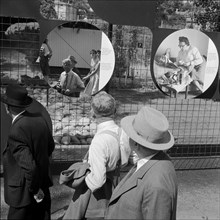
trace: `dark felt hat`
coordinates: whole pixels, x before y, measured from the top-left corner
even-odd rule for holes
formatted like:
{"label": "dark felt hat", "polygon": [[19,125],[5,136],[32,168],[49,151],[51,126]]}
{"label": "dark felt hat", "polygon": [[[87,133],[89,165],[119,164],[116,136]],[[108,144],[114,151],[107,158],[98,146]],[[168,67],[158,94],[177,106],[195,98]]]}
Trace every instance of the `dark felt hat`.
{"label": "dark felt hat", "polygon": [[77,62],[74,56],[73,55],[69,55],[68,58],[71,62],[76,64]]}
{"label": "dark felt hat", "polygon": [[18,84],[11,84],[7,86],[5,94],[2,94],[1,97],[1,102],[2,102],[11,106],[18,107],[22,107],[20,108],[27,107],[31,104],[33,100],[32,98],[28,96],[28,93],[26,89],[22,86]]}

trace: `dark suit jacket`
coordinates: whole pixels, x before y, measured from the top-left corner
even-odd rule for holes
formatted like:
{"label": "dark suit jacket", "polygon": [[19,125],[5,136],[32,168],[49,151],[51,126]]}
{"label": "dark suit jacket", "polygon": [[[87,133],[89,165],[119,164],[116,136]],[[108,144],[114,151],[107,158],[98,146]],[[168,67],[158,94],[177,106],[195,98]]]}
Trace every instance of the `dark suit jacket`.
{"label": "dark suit jacket", "polygon": [[49,175],[49,157],[52,153],[54,149],[54,142],[53,137],[46,123],[46,122],[40,114],[32,114],[28,112],[23,112],[14,122],[9,133],[7,144],[3,152],[4,183],[5,202],[9,205],[15,207],[23,207],[33,202],[33,195],[38,192],[39,188],[43,189],[47,189],[52,185],[52,181]]}
{"label": "dark suit jacket", "polygon": [[142,166],[139,170],[132,174],[132,169],[124,178],[115,189],[110,200],[108,208],[106,212],[105,219],[131,219],[168,220],[172,220],[176,219],[177,193],[177,183],[175,171],[173,166],[167,155],[162,152],[158,152],[152,159]]}
{"label": "dark suit jacket", "polygon": [[91,166],[86,162],[85,163],[81,162],[77,162],[77,163],[72,164],[68,169],[61,172],[59,182],[60,184],[64,184],[74,189],[75,189],[72,200],[71,201],[68,208],[65,213],[65,214],[62,219],[64,220],[75,219],[83,219],[85,215],[89,202],[91,195],[91,191],[87,186],[85,182],[85,178],[86,176],[90,171],[89,167]]}

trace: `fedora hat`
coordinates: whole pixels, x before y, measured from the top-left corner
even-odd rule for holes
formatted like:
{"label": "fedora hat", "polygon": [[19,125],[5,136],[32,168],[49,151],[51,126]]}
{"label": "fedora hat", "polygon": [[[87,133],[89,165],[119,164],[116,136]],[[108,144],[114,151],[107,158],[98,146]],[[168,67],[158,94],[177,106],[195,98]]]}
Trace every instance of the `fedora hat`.
{"label": "fedora hat", "polygon": [[68,58],[71,62],[76,64],[77,62],[74,56],[73,55],[69,55]]}
{"label": "fedora hat", "polygon": [[155,150],[167,150],[173,146],[174,144],[174,138],[170,131],[168,130],[169,124],[169,123],[165,115],[164,115],[159,111],[151,107],[143,106],[136,115],[127,116],[121,120],[121,126],[129,137],[139,144],[147,148]]}
{"label": "fedora hat", "polygon": [[27,107],[32,103],[32,98],[28,96],[28,93],[26,89],[22,86],[18,84],[11,84],[7,86],[5,94],[1,94],[1,102],[2,102],[11,106],[18,107],[22,107],[20,108]]}

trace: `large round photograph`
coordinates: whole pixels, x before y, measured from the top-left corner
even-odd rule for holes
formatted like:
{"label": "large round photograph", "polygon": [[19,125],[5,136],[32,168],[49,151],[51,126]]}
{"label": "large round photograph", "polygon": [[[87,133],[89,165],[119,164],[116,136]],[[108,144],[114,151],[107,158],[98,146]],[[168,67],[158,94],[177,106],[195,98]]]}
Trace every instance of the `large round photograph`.
{"label": "large round photograph", "polygon": [[4,23],[2,27],[3,31],[2,40],[1,79],[1,84],[6,85],[12,82],[17,82],[28,86],[44,88],[53,88],[63,95],[73,97],[86,96],[90,97],[105,87],[112,75],[115,64],[115,56],[113,47],[110,40],[105,33],[95,26],[89,23],[82,21],[67,22],[59,25],[52,30],[43,41],[43,45],[39,45],[40,39],[40,28],[39,23],[32,19],[21,18],[21,19],[14,18],[10,20],[10,18],[5,17],[3,18]]}
{"label": "large round photograph", "polygon": [[184,29],[175,32],[171,34],[163,40],[157,50],[154,58],[153,71],[154,77],[158,86],[163,92],[172,97],[185,98],[194,98],[203,93],[210,87],[216,77],[219,65],[219,57],[216,46],[210,38],[205,34],[203,32],[191,29]]}
{"label": "large round photograph", "polygon": [[91,24],[84,22],[68,22],[53,29],[48,35],[41,47],[39,52],[39,56],[36,62],[39,63],[43,77],[48,83],[53,88],[64,95],[73,97],[86,96],[91,96],[95,94],[103,88],[104,88],[112,76],[115,63],[115,59],[114,50],[112,45],[106,34]]}

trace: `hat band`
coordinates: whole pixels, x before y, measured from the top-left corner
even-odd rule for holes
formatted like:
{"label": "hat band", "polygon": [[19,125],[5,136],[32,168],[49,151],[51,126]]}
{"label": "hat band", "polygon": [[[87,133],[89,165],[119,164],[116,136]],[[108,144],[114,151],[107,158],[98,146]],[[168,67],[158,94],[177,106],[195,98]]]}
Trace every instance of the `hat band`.
{"label": "hat band", "polygon": [[[150,137],[144,139],[147,141],[154,144],[165,144],[169,142],[170,140],[170,135],[168,131],[164,132],[166,133],[163,133],[162,137],[155,139],[150,138]],[[141,136],[143,139],[143,136],[139,134],[137,135]]]}
{"label": "hat band", "polygon": [[132,123],[134,129],[137,135],[144,140],[153,144],[164,144],[169,142],[170,140],[170,133],[168,131],[162,132],[160,132],[160,133],[156,138],[152,137],[149,135],[147,137],[142,135],[142,134],[138,132],[134,125],[135,121],[135,118]]}
{"label": "hat band", "polygon": [[21,106],[22,106],[26,105],[27,101],[27,99],[23,100],[25,101],[12,99],[8,97],[6,100],[7,100],[8,105]]}
{"label": "hat band", "polygon": [[151,143],[156,144],[164,144],[170,142],[166,140],[169,134],[168,130],[166,133],[162,135],[162,137],[155,139],[150,138],[150,136],[146,137],[148,138],[142,136],[140,133],[136,132],[141,138]]}

